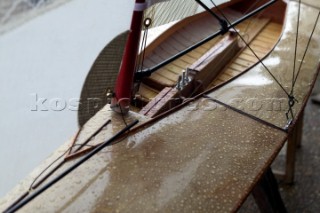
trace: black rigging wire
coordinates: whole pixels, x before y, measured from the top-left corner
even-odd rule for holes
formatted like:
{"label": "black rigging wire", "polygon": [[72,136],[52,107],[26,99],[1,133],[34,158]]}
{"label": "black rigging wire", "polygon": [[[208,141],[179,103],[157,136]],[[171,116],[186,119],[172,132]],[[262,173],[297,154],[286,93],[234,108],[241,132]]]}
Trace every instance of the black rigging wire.
{"label": "black rigging wire", "polygon": [[[298,43],[299,27],[300,16],[301,6],[301,0],[299,0],[299,6],[298,11],[297,24],[296,35],[295,44],[294,59],[293,70],[292,83],[292,87],[293,89],[294,84],[295,72],[296,66],[297,50]],[[293,90],[291,89],[290,95],[292,96],[293,95],[292,92]]]}
{"label": "black rigging wire", "polygon": [[225,19],[221,18],[215,13],[208,8],[201,0],[194,0],[200,5],[216,19],[217,19],[221,27],[222,34],[226,34],[224,33],[228,32],[228,24]]}
{"label": "black rigging wire", "polygon": [[59,181],[67,175],[92,157],[97,153],[110,144],[116,140],[126,132],[128,131],[140,121],[136,120],[121,130],[116,134],[115,135],[98,146],[82,158],[77,162],[71,166],[55,178],[49,182],[44,186],[19,202],[15,205],[5,211],[5,213],[11,213],[15,212],[24,206],[35,198],[43,192]]}
{"label": "black rigging wire", "polygon": [[145,50],[147,42],[149,27],[151,26],[152,22],[151,18],[146,18],[143,24],[145,29],[144,30],[143,36],[140,49],[140,55],[138,60],[137,61],[137,68],[136,70],[138,71],[143,69],[145,56]]}
{"label": "black rigging wire", "polygon": [[[295,71],[297,52],[298,39],[299,25],[299,21],[301,4],[301,0],[299,0],[299,8],[297,24],[297,33],[296,37],[295,50],[294,65],[293,72],[292,85],[291,89],[288,103],[289,107],[288,111],[286,114],[288,121],[289,119],[289,112],[293,120],[294,117],[292,107],[293,107],[295,102],[294,95],[294,88],[298,77],[301,72],[301,69],[307,52],[313,36],[313,34],[315,30],[319,19],[320,14],[320,10],[317,16],[316,20],[309,38],[302,58],[297,72],[297,75],[295,75]],[[288,122],[291,123],[291,121]]]}
{"label": "black rigging wire", "polygon": [[[70,147],[63,153],[59,156],[52,162],[43,170],[39,173],[39,174],[33,181],[30,185],[29,190],[30,192],[33,188],[34,190],[34,185],[35,183],[44,173],[45,172],[55,163],[59,160],[64,156],[66,155],[68,151],[69,151],[73,148],[77,146],[81,146],[94,147],[93,145],[81,144],[74,144],[74,145]],[[65,161],[64,159],[61,163],[65,162]]]}
{"label": "black rigging wire", "polygon": [[221,14],[228,23],[233,28],[240,38],[244,43],[250,50],[258,60],[261,65],[265,68],[270,75],[278,85],[285,93],[290,99],[290,95],[277,79],[259,57],[250,46],[240,34],[235,28],[224,14],[217,6],[213,1],[214,0],[210,0],[219,13]]}
{"label": "black rigging wire", "polygon": [[320,10],[319,12],[316,19],[314,26],[308,41],[307,46],[305,50],[300,64],[299,67],[297,74],[295,77],[293,84],[292,90],[291,93],[293,93],[294,87],[296,82],[301,70],[302,65],[308,49],[309,49],[309,46],[311,42],[312,37],[316,28],[316,26],[319,20],[320,14]]}
{"label": "black rigging wire", "polygon": [[125,119],[125,114],[122,108],[120,103],[118,104],[119,106],[119,108],[121,112],[120,113],[123,121],[126,127],[128,126],[128,125]]}
{"label": "black rigging wire", "polygon": [[[147,69],[140,72],[136,72],[135,75],[135,80],[139,80],[145,77],[149,76],[160,68],[170,63],[180,57],[191,51],[204,44],[223,33],[223,30],[219,30],[213,34],[203,39],[197,43],[176,54],[171,57],[152,67]],[[273,4],[278,0],[270,0],[270,1],[263,5],[257,8],[243,17],[237,20],[229,26],[228,25],[228,29],[229,29],[237,25],[247,19],[253,16],[257,13],[264,9],[272,4]]]}
{"label": "black rigging wire", "polygon": [[[263,0],[257,0],[243,13],[246,14],[250,11],[255,7],[259,4],[257,3],[259,3]],[[249,23],[247,25],[245,30],[243,31],[246,32],[249,28],[249,27],[252,23],[254,21],[250,20],[249,19]]]}

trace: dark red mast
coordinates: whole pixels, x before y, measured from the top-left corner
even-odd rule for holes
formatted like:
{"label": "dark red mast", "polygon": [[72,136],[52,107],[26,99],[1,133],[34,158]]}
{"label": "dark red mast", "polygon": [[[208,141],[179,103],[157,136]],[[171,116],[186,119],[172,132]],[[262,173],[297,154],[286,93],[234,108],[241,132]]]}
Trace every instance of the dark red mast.
{"label": "dark red mast", "polygon": [[133,13],[132,21],[129,34],[122,61],[119,74],[116,82],[115,89],[115,96],[112,101],[111,108],[115,111],[121,113],[125,113],[129,111],[129,106],[131,98],[135,71],[136,59],[138,54],[140,38],[141,31],[143,18],[143,12],[145,8],[146,10],[147,5],[145,0],[136,0],[136,1]]}

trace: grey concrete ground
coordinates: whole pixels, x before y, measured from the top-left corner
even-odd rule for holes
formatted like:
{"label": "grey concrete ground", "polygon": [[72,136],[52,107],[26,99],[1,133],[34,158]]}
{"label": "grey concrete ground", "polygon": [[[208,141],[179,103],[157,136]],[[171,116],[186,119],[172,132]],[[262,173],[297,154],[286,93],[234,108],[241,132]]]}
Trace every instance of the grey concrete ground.
{"label": "grey concrete ground", "polygon": [[[302,144],[301,148],[298,149],[296,155],[295,181],[293,185],[279,184],[280,192],[287,209],[289,213],[315,213],[320,212],[320,105],[314,104],[309,100],[305,111]],[[258,208],[255,203],[251,195],[242,207],[239,212],[259,212]],[[284,164],[284,155],[280,154],[273,167],[282,167]],[[320,77],[318,77],[315,87],[313,91],[313,95],[320,93]]]}

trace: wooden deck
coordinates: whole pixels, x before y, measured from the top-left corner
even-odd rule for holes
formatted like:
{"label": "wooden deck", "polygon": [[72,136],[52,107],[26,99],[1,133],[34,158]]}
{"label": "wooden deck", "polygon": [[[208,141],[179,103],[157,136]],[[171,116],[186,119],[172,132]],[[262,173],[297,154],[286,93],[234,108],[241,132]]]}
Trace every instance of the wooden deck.
{"label": "wooden deck", "polygon": [[[240,52],[238,56],[233,59],[225,68],[217,78],[211,83],[210,87],[216,86],[229,80],[247,70],[252,66],[258,62],[258,58],[253,54],[250,48],[246,47]],[[249,44],[251,48],[256,54],[260,59],[266,56],[272,49],[278,40],[282,29],[282,25],[276,23],[270,22],[263,29]]]}
{"label": "wooden deck", "polygon": [[[140,85],[136,98],[145,105],[154,98],[166,87],[175,87],[179,76],[185,70],[198,60],[225,37],[220,36],[199,47],[160,69],[143,81]],[[185,49],[200,40],[208,36],[221,28],[212,17],[203,16],[191,24],[178,30],[163,41],[155,48],[151,50],[147,50],[147,55],[144,64],[147,67],[151,67],[163,61],[169,57],[174,55],[180,51]],[[236,28],[242,35],[244,39],[248,42],[259,58],[265,57],[272,49],[278,40],[282,29],[282,25],[278,23],[272,22],[268,19],[259,17],[255,17],[245,21],[237,26]],[[235,77],[248,69],[258,62],[257,58],[248,47],[241,43],[240,37],[239,42],[243,47],[237,55],[221,70],[219,75],[215,78],[208,88],[216,86]],[[235,20],[242,16],[238,12],[227,9],[226,11],[230,20]]]}
{"label": "wooden deck", "polygon": [[[90,144],[96,144],[112,136],[133,120],[140,119],[142,123],[129,132],[115,144],[106,148],[60,182],[24,207],[23,212],[34,212],[35,210],[43,212],[53,211],[58,212],[177,212],[236,212],[254,188],[261,180],[288,137],[289,133],[273,126],[287,121],[283,115],[285,111],[272,110],[272,116],[268,116],[270,111],[264,110],[269,120],[259,117],[253,119],[247,114],[221,104],[234,97],[246,99],[265,97],[283,98],[284,94],[268,73],[261,73],[261,64],[241,76],[231,84],[224,85],[217,90],[208,92],[195,100],[187,102],[174,112],[153,119],[131,112],[124,117],[111,111],[108,104],[84,125],[77,143],[85,139],[109,118],[112,122],[95,137]],[[298,80],[298,85],[303,85],[295,90],[300,102],[294,106],[295,113],[302,110],[312,88],[304,85],[313,85],[315,78],[319,71],[319,58],[312,53],[319,53],[320,30],[318,26],[311,42],[305,64],[306,68]],[[289,5],[287,21],[283,39],[278,43],[278,47],[269,55],[267,60],[286,59],[288,44],[294,44],[295,37],[291,29],[295,27],[296,14],[290,11],[298,11],[297,3],[290,1]],[[13,190],[8,195],[0,204],[0,209],[7,206],[23,192],[29,189],[29,185],[47,165],[69,148],[69,143],[65,143],[26,179]],[[307,199],[300,199],[295,202],[292,211],[303,211],[317,199],[316,188],[314,188]],[[293,55],[289,60],[281,60],[275,69],[285,78],[291,70],[287,69],[292,63]],[[304,6],[301,11],[301,20],[314,20],[318,13],[316,9]],[[261,74],[260,79],[266,79],[272,83],[252,86],[243,84],[257,74]],[[302,21],[300,36],[306,38],[312,30],[312,25]],[[73,159],[61,167],[57,175],[77,160]],[[240,87],[244,87],[247,93],[234,93]],[[307,154],[312,157],[318,149],[307,149],[314,151]],[[302,210],[296,206],[300,201],[303,206]],[[312,179],[303,182],[309,183],[318,182]],[[303,40],[300,44],[305,47],[307,40]],[[306,188],[311,187],[306,184],[297,184]],[[318,159],[314,157],[316,163],[312,165],[314,169]],[[303,171],[310,176],[310,170]],[[198,109],[190,109],[191,104]],[[303,53],[302,47],[298,53]],[[291,84],[291,78],[286,81]],[[311,118],[318,118],[314,114]]]}

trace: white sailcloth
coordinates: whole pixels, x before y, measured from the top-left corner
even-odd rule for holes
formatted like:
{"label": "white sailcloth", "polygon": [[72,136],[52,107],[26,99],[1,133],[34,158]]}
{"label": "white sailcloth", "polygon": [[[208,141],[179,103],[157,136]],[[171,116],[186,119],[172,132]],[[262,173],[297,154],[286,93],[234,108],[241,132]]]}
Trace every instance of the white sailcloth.
{"label": "white sailcloth", "polygon": [[173,0],[169,1],[159,0],[150,0],[149,5],[153,5],[145,11],[145,15],[146,19],[147,17],[152,19],[152,27],[156,27],[177,20],[179,20],[192,15],[196,13],[198,7],[197,3],[193,0]]}
{"label": "white sailcloth", "polygon": [[[145,17],[148,17],[152,19],[152,27],[155,27],[169,23],[173,21],[180,20],[189,16],[191,16],[197,13],[204,11],[204,9],[194,0],[148,0],[147,2],[148,8],[145,12]],[[202,0],[202,2],[206,4],[209,8],[213,7],[211,0]],[[217,5],[218,5],[226,2],[230,0],[212,0]]]}

